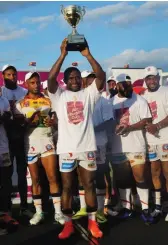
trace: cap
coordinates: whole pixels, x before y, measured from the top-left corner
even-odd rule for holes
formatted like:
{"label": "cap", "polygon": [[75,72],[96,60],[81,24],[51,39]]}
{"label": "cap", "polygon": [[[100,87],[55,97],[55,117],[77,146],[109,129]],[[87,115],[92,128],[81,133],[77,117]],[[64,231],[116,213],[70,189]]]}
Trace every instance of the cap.
{"label": "cap", "polygon": [[15,71],[16,69],[13,65],[7,64],[2,67],[2,72],[3,72],[8,69],[11,68],[13,68]]}
{"label": "cap", "polygon": [[88,77],[89,75],[94,74],[93,72],[86,70],[81,72],[81,77],[84,78]]}
{"label": "cap", "polygon": [[114,77],[113,75],[111,76],[107,79],[107,83],[112,80],[115,81],[116,81],[115,75]]}
{"label": "cap", "polygon": [[26,81],[31,78],[34,74],[37,74],[40,78],[40,74],[37,72],[30,72],[26,74],[25,77],[25,81]]}
{"label": "cap", "polygon": [[116,81],[115,79],[116,83],[128,81],[131,81],[131,77],[128,75],[124,73],[122,74],[118,74],[120,75],[116,76]]}
{"label": "cap", "polygon": [[149,66],[145,68],[144,71],[144,78],[146,78],[146,77],[151,75],[155,76],[158,75],[158,71],[156,67],[152,66]]}
{"label": "cap", "polygon": [[48,86],[47,81],[46,79],[42,84],[43,88],[43,89],[47,89]]}

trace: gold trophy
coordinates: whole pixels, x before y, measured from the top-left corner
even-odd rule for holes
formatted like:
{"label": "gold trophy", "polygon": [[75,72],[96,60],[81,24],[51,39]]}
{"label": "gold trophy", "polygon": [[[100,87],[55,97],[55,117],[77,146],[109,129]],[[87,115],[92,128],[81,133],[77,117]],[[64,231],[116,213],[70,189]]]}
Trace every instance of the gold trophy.
{"label": "gold trophy", "polygon": [[75,5],[71,5],[67,7],[63,8],[65,7],[62,5],[61,6],[61,12],[64,16],[65,20],[72,26],[72,33],[68,35],[68,40],[67,51],[80,51],[84,49],[87,45],[87,43],[83,35],[78,34],[76,27],[85,14],[86,12],[84,7],[82,7]]}

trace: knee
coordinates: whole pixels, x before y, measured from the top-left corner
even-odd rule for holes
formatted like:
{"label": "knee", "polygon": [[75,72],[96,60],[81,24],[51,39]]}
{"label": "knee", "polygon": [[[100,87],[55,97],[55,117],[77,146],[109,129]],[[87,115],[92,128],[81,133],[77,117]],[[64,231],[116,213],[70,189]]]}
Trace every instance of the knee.
{"label": "knee", "polygon": [[71,195],[72,193],[72,188],[70,184],[68,183],[63,183],[63,192],[67,194],[67,195]]}
{"label": "knee", "polygon": [[49,184],[55,184],[56,182],[56,176],[54,175],[50,175],[52,176],[48,176],[48,178]]}
{"label": "knee", "polygon": [[93,189],[95,186],[95,181],[93,179],[89,179],[84,182],[86,183],[83,183],[83,188],[84,186],[85,191],[89,191]]}

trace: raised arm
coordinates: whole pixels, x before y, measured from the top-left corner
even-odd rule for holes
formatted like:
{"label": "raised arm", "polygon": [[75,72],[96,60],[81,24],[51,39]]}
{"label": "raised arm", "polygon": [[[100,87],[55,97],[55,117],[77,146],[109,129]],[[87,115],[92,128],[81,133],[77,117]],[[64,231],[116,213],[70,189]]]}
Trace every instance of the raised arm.
{"label": "raised arm", "polygon": [[106,78],[106,75],[99,63],[96,61],[90,52],[89,48],[87,46],[85,49],[81,51],[81,54],[85,57],[86,57],[92,68],[92,69],[94,72],[96,76],[96,82],[97,88],[98,90],[102,90],[104,87],[105,82]]}
{"label": "raised arm", "polygon": [[49,92],[54,94],[57,90],[58,86],[57,77],[59,73],[65,58],[67,56],[68,52],[66,51],[67,43],[67,39],[68,38],[64,39],[62,43],[60,48],[61,50],[61,54],[55,63],[52,67],[49,73],[48,82],[48,90]]}

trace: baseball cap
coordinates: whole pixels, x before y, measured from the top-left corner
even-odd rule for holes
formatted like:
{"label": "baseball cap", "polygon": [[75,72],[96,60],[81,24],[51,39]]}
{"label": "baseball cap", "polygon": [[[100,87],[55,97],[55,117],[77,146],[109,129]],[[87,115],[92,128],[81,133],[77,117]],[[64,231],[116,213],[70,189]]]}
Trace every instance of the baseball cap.
{"label": "baseball cap", "polygon": [[146,78],[146,77],[151,75],[155,76],[158,75],[158,71],[156,67],[152,66],[149,66],[145,68],[144,71],[144,78]]}
{"label": "baseball cap", "polygon": [[42,85],[43,85],[43,89],[46,89],[48,87],[47,80],[45,80]]}
{"label": "baseball cap", "polygon": [[93,72],[86,70],[81,72],[81,77],[84,78],[88,77],[89,75],[94,74]]}
{"label": "baseball cap", "polygon": [[107,83],[112,80],[115,81],[116,81],[115,78],[115,76],[111,76],[107,79]]}
{"label": "baseball cap", "polygon": [[128,81],[131,81],[131,77],[128,75],[124,73],[122,74],[118,74],[120,75],[116,76],[116,81],[115,79],[116,83]]}
{"label": "baseball cap", "polygon": [[26,81],[31,78],[34,74],[37,74],[40,78],[40,74],[37,72],[30,72],[26,74],[25,77],[25,81]]}
{"label": "baseball cap", "polygon": [[8,69],[11,68],[13,68],[15,71],[16,69],[13,65],[7,64],[2,67],[2,72],[3,72]]}

